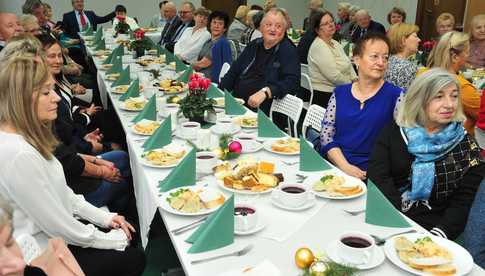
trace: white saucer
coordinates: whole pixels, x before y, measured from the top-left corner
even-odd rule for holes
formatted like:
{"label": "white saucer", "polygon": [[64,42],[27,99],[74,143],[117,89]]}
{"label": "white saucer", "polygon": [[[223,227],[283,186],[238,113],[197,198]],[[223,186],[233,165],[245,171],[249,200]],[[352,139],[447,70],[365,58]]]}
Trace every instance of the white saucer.
{"label": "white saucer", "polygon": [[[365,270],[374,268],[382,264],[385,259],[385,256],[383,251],[380,247],[376,246],[375,245],[374,250],[371,259],[368,263],[355,266],[357,268],[361,270]],[[327,245],[326,252],[329,258],[333,261],[340,264],[345,265],[350,265],[341,260],[342,259],[338,256],[337,249],[338,241],[336,240]]]}
{"label": "white saucer", "polygon": [[180,129],[178,128],[174,131],[174,135],[178,138],[184,140],[189,140],[193,141],[197,140],[197,136],[189,138],[184,136],[183,134],[182,136]]}
{"label": "white saucer", "polygon": [[215,125],[210,128],[210,129],[213,133],[219,135],[226,134],[233,135],[241,131],[241,127],[236,125],[233,126],[231,130],[224,132],[222,130],[220,126],[221,125]]}
{"label": "white saucer", "polygon": [[260,231],[265,228],[266,224],[264,222],[260,217],[258,220],[258,224],[253,228],[249,230],[245,231],[242,231],[234,230],[234,233],[237,235],[250,235]]}
{"label": "white saucer", "polygon": [[316,198],[315,197],[312,193],[308,193],[308,200],[303,205],[296,207],[292,207],[288,206],[281,202],[277,199],[272,196],[274,195],[271,195],[271,202],[276,206],[282,209],[290,211],[300,211],[308,209],[314,206],[316,202]]}

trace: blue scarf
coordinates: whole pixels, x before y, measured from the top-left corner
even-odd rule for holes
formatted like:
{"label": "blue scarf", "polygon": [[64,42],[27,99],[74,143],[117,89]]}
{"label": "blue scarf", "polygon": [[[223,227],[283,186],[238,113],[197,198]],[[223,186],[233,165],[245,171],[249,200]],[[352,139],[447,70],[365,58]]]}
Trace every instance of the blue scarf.
{"label": "blue scarf", "polygon": [[403,128],[405,134],[408,140],[408,152],[417,157],[412,164],[412,177],[411,181],[412,185],[411,191],[404,192],[403,199],[413,202],[419,200],[428,201],[434,184],[435,170],[435,161],[440,159],[448,153],[464,138],[465,134],[462,123],[455,122],[449,124],[447,127],[434,134],[429,135],[423,127],[407,128]]}

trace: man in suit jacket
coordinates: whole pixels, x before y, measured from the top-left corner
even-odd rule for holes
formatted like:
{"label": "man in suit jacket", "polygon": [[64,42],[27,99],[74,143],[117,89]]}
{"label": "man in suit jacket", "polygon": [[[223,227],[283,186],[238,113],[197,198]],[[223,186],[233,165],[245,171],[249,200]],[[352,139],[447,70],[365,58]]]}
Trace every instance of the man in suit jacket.
{"label": "man in suit jacket", "polygon": [[65,33],[69,36],[73,38],[79,38],[78,32],[79,32],[91,25],[93,30],[97,30],[97,24],[105,23],[110,21],[116,16],[114,11],[106,16],[102,17],[97,16],[93,11],[88,11],[84,10],[84,0],[71,0],[74,10],[63,15],[63,25]]}
{"label": "man in suit jacket", "polygon": [[179,16],[177,16],[177,10],[175,4],[172,2],[167,2],[163,7],[163,11],[166,22],[161,34],[161,39],[159,43],[160,45],[165,46],[166,43],[168,43],[182,22]]}
{"label": "man in suit jacket", "polygon": [[385,29],[383,25],[375,21],[371,20],[371,16],[369,14],[367,10],[361,9],[355,13],[357,27],[353,33],[352,36],[352,43],[356,41],[367,33],[370,32],[378,32],[384,34],[386,33]]}
{"label": "man in suit jacket", "polygon": [[181,22],[177,29],[175,31],[169,39],[167,43],[165,43],[164,47],[170,51],[170,52],[174,52],[174,46],[181,36],[182,34],[187,28],[192,27],[196,24],[195,23],[193,19],[193,13],[195,9],[195,7],[192,3],[187,1],[188,2],[183,2],[181,7],[179,11]]}

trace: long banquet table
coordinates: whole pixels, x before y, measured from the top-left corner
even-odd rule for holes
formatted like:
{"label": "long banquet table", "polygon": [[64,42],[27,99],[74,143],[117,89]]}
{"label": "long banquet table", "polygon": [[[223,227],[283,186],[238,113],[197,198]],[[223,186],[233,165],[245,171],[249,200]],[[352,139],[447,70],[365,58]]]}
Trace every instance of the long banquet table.
{"label": "long banquet table", "polygon": [[[191,264],[191,260],[202,255],[187,254],[190,244],[184,241],[195,229],[179,235],[174,235],[169,231],[187,224],[199,218],[173,215],[160,208],[161,195],[158,189],[158,182],[166,177],[171,169],[161,169],[146,167],[141,162],[143,137],[133,133],[131,129],[131,120],[137,113],[122,110],[120,106],[119,95],[111,93],[111,82],[104,80],[104,72],[100,70],[98,74],[98,82],[101,94],[105,96],[104,101],[111,101],[126,134],[126,141],[128,146],[137,202],[143,247],[147,245],[150,225],[157,211],[161,216],[170,236],[186,275],[219,275],[233,269],[241,269],[257,265],[264,260],[268,260],[278,267],[283,275],[299,275],[303,272],[297,268],[294,262],[294,255],[297,248],[308,247],[315,251],[325,251],[327,245],[338,238],[342,232],[354,230],[382,236],[403,231],[403,229],[389,228],[371,225],[364,222],[365,214],[354,216],[345,213],[342,209],[365,209],[365,196],[348,200],[328,200],[317,197],[315,206],[303,211],[295,212],[283,210],[273,205],[269,194],[254,196],[235,195],[236,202],[248,202],[255,205],[266,224],[263,230],[252,235],[244,236],[235,236],[235,241],[233,245],[207,253],[205,256],[219,252],[232,251],[251,243],[254,247],[248,254],[238,257],[228,257],[198,264]],[[297,180],[295,175],[298,171],[298,164],[288,165],[281,161],[290,162],[298,161],[298,156],[281,156],[262,150],[253,154],[243,154],[242,157],[249,156],[255,159],[275,162],[277,172],[283,172],[286,181],[291,183]],[[386,258],[383,264],[373,269],[362,271],[359,275],[408,275],[408,273],[395,266]],[[209,175],[198,180],[197,185],[207,185],[218,189],[228,197],[232,194],[218,187],[214,176]],[[475,265],[470,275],[476,276],[485,274],[481,268]],[[411,221],[413,228],[421,232],[426,232],[423,228]],[[100,61],[93,57],[94,62],[99,69]],[[184,143],[181,139],[173,138],[177,143]],[[92,54],[93,50],[88,48],[88,52]]]}

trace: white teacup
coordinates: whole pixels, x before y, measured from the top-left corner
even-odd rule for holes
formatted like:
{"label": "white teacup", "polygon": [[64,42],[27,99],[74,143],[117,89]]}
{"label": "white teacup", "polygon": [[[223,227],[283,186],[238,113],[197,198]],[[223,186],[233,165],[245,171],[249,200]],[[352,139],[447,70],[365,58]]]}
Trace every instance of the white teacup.
{"label": "white teacup", "polygon": [[158,88],[154,87],[143,87],[143,93],[146,98],[149,99],[158,92]]}
{"label": "white teacup", "polygon": [[177,111],[177,113],[179,109],[179,105],[177,104],[166,103],[166,100],[165,103],[161,110],[161,114],[165,117],[168,117],[171,113],[172,115],[173,111]]}
{"label": "white teacup", "polygon": [[257,226],[258,220],[258,215],[257,210],[254,206],[247,204],[237,204],[235,205],[234,214],[234,227],[236,231],[248,231],[252,229]]}
{"label": "white teacup", "polygon": [[181,132],[181,135],[186,139],[193,139],[197,138],[197,134],[200,129],[200,123],[196,122],[194,122],[188,121],[190,122],[185,122],[181,124],[180,128]]}
{"label": "white teacup", "polygon": [[342,261],[351,265],[360,265],[368,263],[371,259],[373,251],[375,246],[375,242],[373,238],[369,235],[361,232],[355,231],[350,231],[352,232],[347,232],[341,235],[339,238],[337,249],[337,253]]}
{"label": "white teacup", "polygon": [[217,118],[216,124],[222,133],[229,133],[233,130],[234,124],[232,119],[228,117]]}
{"label": "white teacup", "polygon": [[217,165],[218,161],[217,155],[215,153],[208,151],[203,151],[201,152],[197,152],[196,155],[196,167],[197,172],[205,174],[211,173],[213,168]]}
{"label": "white teacup", "polygon": [[277,200],[281,203],[289,207],[299,207],[303,205],[309,198],[309,189],[303,185],[299,184],[291,184],[287,183],[285,184],[280,184],[279,187],[272,192],[272,197]]}

